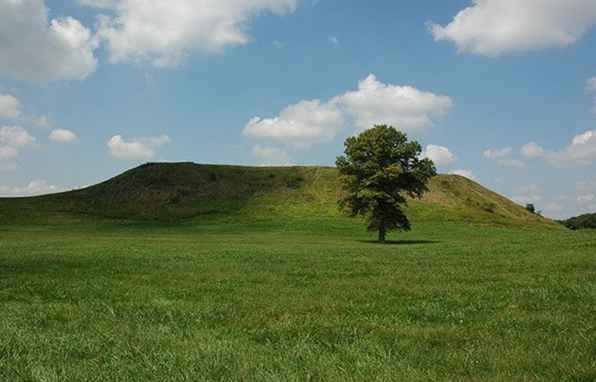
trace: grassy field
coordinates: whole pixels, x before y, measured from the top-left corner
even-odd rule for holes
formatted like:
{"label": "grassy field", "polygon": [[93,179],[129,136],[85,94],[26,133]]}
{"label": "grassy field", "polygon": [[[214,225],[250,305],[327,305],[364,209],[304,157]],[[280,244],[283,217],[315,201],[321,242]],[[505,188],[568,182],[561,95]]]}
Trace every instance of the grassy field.
{"label": "grassy field", "polygon": [[342,218],[246,222],[165,224],[96,222],[70,225],[0,225],[0,381],[248,381],[257,380],[270,381],[402,381],[596,381],[596,232],[422,222],[410,233],[393,236],[401,241],[385,246],[372,243],[360,224]]}
{"label": "grassy field", "polygon": [[337,173],[329,168],[243,168],[182,164],[142,166],[97,186],[71,193],[28,199],[0,199],[0,381],[522,381],[596,381],[596,231],[572,231],[540,217],[462,177],[437,176],[426,199],[409,205],[414,231],[391,235],[392,245],[376,245],[360,221],[342,217],[337,210]]}

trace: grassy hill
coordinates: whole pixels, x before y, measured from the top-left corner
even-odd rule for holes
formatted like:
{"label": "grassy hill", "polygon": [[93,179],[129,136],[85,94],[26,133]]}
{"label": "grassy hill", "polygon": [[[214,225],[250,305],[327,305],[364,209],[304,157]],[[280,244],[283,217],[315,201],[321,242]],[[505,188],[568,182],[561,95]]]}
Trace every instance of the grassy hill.
{"label": "grassy hill", "polygon": [[[130,170],[105,182],[84,189],[58,194],[27,198],[0,199],[0,223],[31,222],[51,222],[70,221],[88,217],[136,220],[151,220],[169,222],[187,220],[206,221],[216,219],[266,219],[274,216],[292,218],[336,218],[340,215],[336,202],[341,191],[338,182],[336,169],[323,167],[253,167],[200,165],[192,163],[149,163]],[[439,175],[432,180],[429,193],[421,200],[412,200],[408,210],[414,221],[462,221],[485,222],[498,224],[555,225],[551,221],[529,213],[522,207],[466,178],[454,175]]]}
{"label": "grassy hill", "polygon": [[410,202],[413,231],[392,234],[390,245],[378,245],[360,222],[341,216],[337,209],[337,171],[331,168],[251,168],[184,164],[146,164],[101,184],[73,192],[32,198],[0,200],[0,381],[525,381],[596,381],[596,230],[573,231],[531,214],[510,201],[461,176],[436,176],[424,200]]}

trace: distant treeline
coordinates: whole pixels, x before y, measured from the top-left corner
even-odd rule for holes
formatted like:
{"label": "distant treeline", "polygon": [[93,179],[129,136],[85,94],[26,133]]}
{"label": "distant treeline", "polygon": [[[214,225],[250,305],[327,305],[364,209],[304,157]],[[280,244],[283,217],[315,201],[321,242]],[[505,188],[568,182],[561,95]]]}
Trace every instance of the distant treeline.
{"label": "distant treeline", "polygon": [[585,229],[596,229],[596,213],[592,214],[586,214],[576,217],[571,218],[567,220],[559,221],[564,225],[570,229],[574,230]]}

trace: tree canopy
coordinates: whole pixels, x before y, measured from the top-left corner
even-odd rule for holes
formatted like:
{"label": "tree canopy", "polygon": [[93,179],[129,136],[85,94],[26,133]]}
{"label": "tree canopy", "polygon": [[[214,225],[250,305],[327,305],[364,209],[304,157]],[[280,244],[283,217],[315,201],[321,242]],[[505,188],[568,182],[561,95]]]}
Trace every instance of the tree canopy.
{"label": "tree canopy", "polygon": [[362,133],[358,136],[348,138],[345,142],[345,155],[338,157],[336,163],[341,175],[340,179],[345,193],[339,201],[339,206],[353,217],[360,215],[367,217],[369,231],[379,231],[379,241],[386,242],[386,232],[393,230],[411,230],[410,222],[403,209],[407,203],[406,197],[419,198],[428,190],[427,183],[436,173],[435,164],[429,159],[421,158],[422,147],[415,141],[409,141],[407,135],[390,126],[379,125]]}

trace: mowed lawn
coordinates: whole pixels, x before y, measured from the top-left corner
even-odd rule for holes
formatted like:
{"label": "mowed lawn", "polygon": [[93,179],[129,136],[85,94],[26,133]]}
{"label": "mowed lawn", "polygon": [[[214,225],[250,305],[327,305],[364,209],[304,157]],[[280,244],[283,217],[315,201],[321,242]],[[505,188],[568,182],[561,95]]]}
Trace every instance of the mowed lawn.
{"label": "mowed lawn", "polygon": [[467,225],[460,223],[420,223],[411,233],[391,235],[401,242],[378,246],[357,222],[322,220],[307,221],[168,226],[161,225],[96,223],[56,226],[0,226],[0,381],[461,381],[596,381],[596,232],[574,232],[555,229],[530,229]]}

